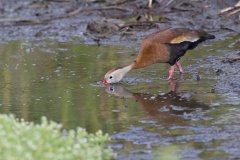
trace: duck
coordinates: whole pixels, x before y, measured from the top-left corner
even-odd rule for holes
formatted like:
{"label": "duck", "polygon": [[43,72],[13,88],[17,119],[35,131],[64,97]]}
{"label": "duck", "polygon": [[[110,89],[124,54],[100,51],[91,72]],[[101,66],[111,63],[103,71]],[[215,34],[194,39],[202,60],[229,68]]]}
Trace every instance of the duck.
{"label": "duck", "polygon": [[134,69],[138,69],[146,67],[153,64],[160,63],[168,63],[170,66],[168,80],[172,79],[174,76],[174,71],[176,66],[180,73],[183,73],[183,68],[180,62],[180,58],[184,56],[187,51],[196,48],[200,43],[210,39],[214,39],[215,37],[214,35],[210,34],[203,30],[192,29],[184,28],[169,28],[167,29],[161,30],[153,33],[145,37],[142,41],[139,52],[135,60],[130,64],[119,67],[114,68],[110,70],[105,74],[103,82],[106,85],[120,82],[126,74],[130,71]]}

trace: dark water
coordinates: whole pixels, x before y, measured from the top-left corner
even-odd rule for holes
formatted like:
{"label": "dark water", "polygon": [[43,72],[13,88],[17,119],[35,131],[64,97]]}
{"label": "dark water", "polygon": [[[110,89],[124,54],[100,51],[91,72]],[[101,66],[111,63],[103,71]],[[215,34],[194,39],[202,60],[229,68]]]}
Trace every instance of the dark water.
{"label": "dark water", "polygon": [[[11,113],[26,120],[38,122],[41,116],[45,116],[52,120],[62,123],[65,128],[84,127],[90,132],[94,132],[100,129],[112,136],[110,145],[117,154],[117,159],[168,159],[172,160],[183,159],[240,159],[240,112],[239,99],[232,99],[215,91],[214,87],[218,78],[213,69],[199,66],[199,63],[206,64],[201,59],[210,55],[222,55],[221,49],[234,42],[229,41],[223,42],[215,42],[202,45],[183,58],[185,73],[181,76],[176,72],[175,79],[171,81],[166,81],[169,66],[165,64],[157,64],[144,69],[134,71],[127,75],[121,84],[105,87],[100,83],[106,71],[113,67],[131,62],[134,58],[136,50],[118,46],[100,46],[80,44],[76,41],[65,43],[60,43],[49,41],[17,41],[1,42],[0,47],[0,113]],[[237,50],[233,46],[231,50]],[[228,103],[237,101],[239,103]]]}

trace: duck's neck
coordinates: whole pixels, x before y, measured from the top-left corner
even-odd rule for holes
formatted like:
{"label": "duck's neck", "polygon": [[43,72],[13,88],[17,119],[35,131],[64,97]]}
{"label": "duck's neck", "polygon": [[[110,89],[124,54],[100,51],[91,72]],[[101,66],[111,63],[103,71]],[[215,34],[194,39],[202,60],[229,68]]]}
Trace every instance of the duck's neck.
{"label": "duck's neck", "polygon": [[133,69],[133,65],[131,64],[120,68],[119,71],[119,72],[122,76],[123,77],[131,70]]}

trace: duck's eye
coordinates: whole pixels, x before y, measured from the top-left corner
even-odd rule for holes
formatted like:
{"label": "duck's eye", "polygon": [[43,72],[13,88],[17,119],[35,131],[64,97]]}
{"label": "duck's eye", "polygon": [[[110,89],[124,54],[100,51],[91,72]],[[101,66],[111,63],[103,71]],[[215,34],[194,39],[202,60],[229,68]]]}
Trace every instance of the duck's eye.
{"label": "duck's eye", "polygon": [[109,79],[112,79],[114,77],[110,76]]}

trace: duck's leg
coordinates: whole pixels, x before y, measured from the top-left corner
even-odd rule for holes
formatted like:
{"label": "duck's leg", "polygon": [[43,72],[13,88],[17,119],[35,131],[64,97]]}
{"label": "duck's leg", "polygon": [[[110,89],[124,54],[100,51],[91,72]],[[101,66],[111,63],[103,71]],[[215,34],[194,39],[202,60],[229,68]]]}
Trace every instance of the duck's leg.
{"label": "duck's leg", "polygon": [[174,70],[175,66],[174,65],[170,67],[169,72],[168,80],[172,79],[174,75]]}
{"label": "duck's leg", "polygon": [[181,73],[183,73],[183,69],[181,64],[178,60],[175,64],[180,72]]}

